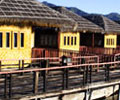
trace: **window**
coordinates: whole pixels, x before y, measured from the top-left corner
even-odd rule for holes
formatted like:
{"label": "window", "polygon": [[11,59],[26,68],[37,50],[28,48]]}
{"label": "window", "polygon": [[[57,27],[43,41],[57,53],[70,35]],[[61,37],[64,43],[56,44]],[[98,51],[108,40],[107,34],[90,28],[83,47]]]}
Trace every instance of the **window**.
{"label": "window", "polygon": [[64,45],[66,45],[66,36],[64,36]]}
{"label": "window", "polygon": [[10,47],[10,33],[8,31],[6,34],[6,47]]}
{"label": "window", "polygon": [[3,42],[2,44],[3,39],[2,41],[3,37],[3,35],[0,31],[0,47],[2,47]]}
{"label": "window", "polygon": [[21,33],[21,37],[20,35],[21,39],[21,47],[24,47],[24,33]]}
{"label": "window", "polygon": [[78,38],[74,37],[74,45],[78,44],[77,43],[77,39]]}
{"label": "window", "polygon": [[108,38],[106,44],[109,45],[109,40]]}
{"label": "window", "polygon": [[106,44],[109,45],[114,45],[114,39],[107,39],[107,40]]}
{"label": "window", "polygon": [[17,47],[17,33],[14,33],[14,47]]}
{"label": "window", "polygon": [[71,37],[71,45],[73,45],[73,37]]}
{"label": "window", "polygon": [[70,43],[70,37],[68,37],[67,42],[68,46]]}

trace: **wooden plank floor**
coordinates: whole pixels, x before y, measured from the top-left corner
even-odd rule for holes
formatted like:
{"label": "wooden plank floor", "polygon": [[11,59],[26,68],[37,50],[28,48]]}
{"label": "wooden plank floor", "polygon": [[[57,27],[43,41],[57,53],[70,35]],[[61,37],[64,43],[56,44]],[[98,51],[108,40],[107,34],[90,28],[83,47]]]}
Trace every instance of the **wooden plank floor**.
{"label": "wooden plank floor", "polygon": [[[46,91],[44,91],[44,78],[42,74],[43,73],[39,73],[39,75],[38,94],[47,92],[48,93],[64,90],[63,89],[64,86],[64,89],[71,89],[75,88],[82,87],[84,82],[84,76],[83,78],[84,72],[84,70],[82,69],[75,68],[70,69],[69,67],[68,78],[67,80],[66,77],[66,76],[63,70],[55,70],[47,72],[46,77]],[[17,99],[24,96],[25,95],[33,95],[33,82],[34,78],[33,76],[33,72],[28,72],[30,73],[25,73],[21,74],[21,73],[12,75],[12,79],[11,84],[12,82],[12,88],[11,92],[12,96],[12,100]],[[6,86],[6,91],[7,99],[4,98],[5,90],[5,76],[3,75],[1,75],[0,82],[0,99],[3,100],[9,100],[9,85],[10,79],[9,75],[7,75]],[[98,72],[94,70],[92,72],[92,76],[91,74],[92,79],[92,83],[95,83],[104,82],[106,77],[105,76],[105,71],[103,67],[99,72]],[[117,68],[113,68],[111,69],[109,74],[110,76],[110,81],[113,81],[117,79],[120,79],[120,69],[119,67]],[[90,83],[90,72],[88,72],[88,76],[85,76],[86,79],[87,77],[87,82],[84,84]],[[68,87],[66,88],[66,85],[68,85]],[[64,81],[64,85],[63,87],[63,83]],[[64,79],[63,77],[64,75]]]}

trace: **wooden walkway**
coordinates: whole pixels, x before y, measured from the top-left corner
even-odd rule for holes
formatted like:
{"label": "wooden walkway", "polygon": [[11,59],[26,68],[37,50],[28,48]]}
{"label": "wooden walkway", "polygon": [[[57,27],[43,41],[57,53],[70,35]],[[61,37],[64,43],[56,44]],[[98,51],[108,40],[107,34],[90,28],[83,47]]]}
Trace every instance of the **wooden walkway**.
{"label": "wooden walkway", "polygon": [[[10,98],[13,100],[17,100],[20,98],[27,96],[35,95],[40,94],[55,92],[72,89],[85,87],[86,85],[95,83],[108,82],[106,83],[117,81],[115,80],[120,80],[120,61],[116,61],[116,62],[97,63],[73,65],[69,66],[58,66],[46,68],[39,68],[29,69],[19,70],[4,72],[0,72],[0,99],[3,100],[9,100]],[[99,66],[99,71],[98,69]]]}

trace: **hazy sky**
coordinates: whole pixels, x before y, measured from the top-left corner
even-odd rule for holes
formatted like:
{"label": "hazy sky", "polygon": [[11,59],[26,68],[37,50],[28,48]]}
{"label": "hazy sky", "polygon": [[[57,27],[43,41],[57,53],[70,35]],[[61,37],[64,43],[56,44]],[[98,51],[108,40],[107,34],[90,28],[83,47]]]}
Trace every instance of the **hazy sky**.
{"label": "hazy sky", "polygon": [[[98,13],[107,14],[113,12],[115,12],[120,13],[120,0],[46,0],[48,2],[51,3],[62,6],[75,7],[79,8],[80,9],[89,13]],[[40,2],[45,1],[45,0],[39,0]]]}

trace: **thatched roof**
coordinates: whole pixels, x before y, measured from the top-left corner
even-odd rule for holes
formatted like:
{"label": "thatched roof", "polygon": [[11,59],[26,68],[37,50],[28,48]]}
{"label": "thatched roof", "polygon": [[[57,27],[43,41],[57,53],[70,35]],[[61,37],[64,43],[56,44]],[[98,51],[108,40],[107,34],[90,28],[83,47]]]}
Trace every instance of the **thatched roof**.
{"label": "thatched roof", "polygon": [[104,15],[99,15],[94,14],[90,15],[84,17],[98,25],[104,29],[106,33],[120,33],[120,25],[117,23],[111,20],[106,17],[102,16]]}
{"label": "thatched roof", "polygon": [[[78,25],[76,25],[77,29],[77,31],[84,31],[97,32],[103,32],[104,30],[100,27],[92,22],[84,18],[83,17],[76,14],[71,11],[70,11],[63,7],[51,7],[54,9],[67,16],[77,22]],[[71,27],[66,27],[69,28]]]}
{"label": "thatched roof", "polygon": [[52,25],[57,24],[55,25],[65,24],[69,24],[73,22],[75,22],[65,16],[50,8],[35,0],[1,0],[0,3],[0,22],[5,23],[9,22],[10,23],[19,22],[23,21],[34,24],[47,24]]}

